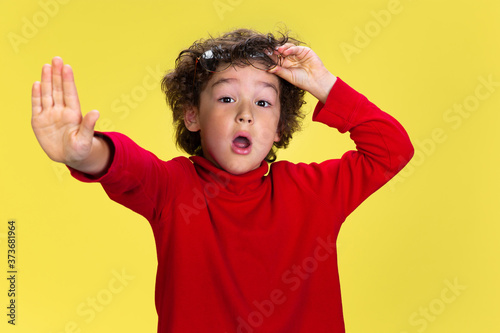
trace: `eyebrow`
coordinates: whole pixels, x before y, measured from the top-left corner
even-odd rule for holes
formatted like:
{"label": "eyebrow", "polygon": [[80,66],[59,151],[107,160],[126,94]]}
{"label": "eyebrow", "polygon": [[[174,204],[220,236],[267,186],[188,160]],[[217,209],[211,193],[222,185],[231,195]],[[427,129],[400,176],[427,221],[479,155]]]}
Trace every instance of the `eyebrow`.
{"label": "eyebrow", "polygon": [[[229,83],[230,85],[233,81],[234,82],[239,80],[235,78],[221,78],[214,82],[211,86],[212,89],[217,85],[225,83]],[[273,89],[279,97],[279,91],[277,87],[273,84],[265,81],[258,81],[258,83],[265,87],[269,87]]]}

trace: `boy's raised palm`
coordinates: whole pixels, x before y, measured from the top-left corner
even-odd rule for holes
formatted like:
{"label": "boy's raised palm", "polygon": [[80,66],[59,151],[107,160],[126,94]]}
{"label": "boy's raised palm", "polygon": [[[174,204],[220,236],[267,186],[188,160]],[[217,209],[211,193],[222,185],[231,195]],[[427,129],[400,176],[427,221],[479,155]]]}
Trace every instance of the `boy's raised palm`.
{"label": "boy's raised palm", "polygon": [[82,116],[72,70],[69,65],[63,65],[62,58],[56,57],[52,59],[52,66],[47,64],[43,66],[41,82],[34,82],[32,89],[32,128],[42,148],[52,160],[70,165],[85,160],[90,154],[93,142],[94,126],[100,114],[96,111],[91,111],[84,118]]}

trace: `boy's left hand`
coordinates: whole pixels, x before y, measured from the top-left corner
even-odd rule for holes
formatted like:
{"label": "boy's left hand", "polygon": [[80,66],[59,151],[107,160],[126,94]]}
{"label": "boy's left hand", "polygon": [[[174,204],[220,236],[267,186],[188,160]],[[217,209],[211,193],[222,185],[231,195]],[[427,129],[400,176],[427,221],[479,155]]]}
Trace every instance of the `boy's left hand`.
{"label": "boy's left hand", "polygon": [[333,85],[337,78],[327,70],[321,60],[312,49],[302,46],[298,46],[288,43],[275,50],[283,57],[282,64],[268,71],[279,76],[294,85],[309,92],[324,104]]}

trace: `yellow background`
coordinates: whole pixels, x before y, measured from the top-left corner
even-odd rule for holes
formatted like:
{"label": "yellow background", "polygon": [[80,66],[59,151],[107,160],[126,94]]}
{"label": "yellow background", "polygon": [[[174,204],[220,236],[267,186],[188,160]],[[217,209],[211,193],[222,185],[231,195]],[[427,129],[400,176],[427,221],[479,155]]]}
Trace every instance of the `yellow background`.
{"label": "yellow background", "polygon": [[[172,1],[22,0],[0,2],[1,111],[0,186],[0,332],[155,332],[154,285],[156,258],[153,236],[147,221],[108,199],[99,184],[85,185],[71,178],[65,168],[50,161],[41,150],[30,127],[30,91],[32,82],[39,79],[42,65],[57,55],[73,66],[84,113],[96,108],[102,113],[98,129],[121,131],[165,160],[178,155],[172,140],[171,118],[157,83],[162,73],[171,68],[178,52],[199,38],[238,27],[251,27],[267,33],[284,23],[318,53],[330,70],[400,121],[408,131],[417,151],[414,159],[401,174],[364,203],[348,220],[339,235],[338,247],[346,326],[348,333],[499,332],[500,288],[500,195],[499,158],[500,86],[494,86],[488,97],[480,77],[500,83],[499,2],[494,0],[460,1],[400,0],[348,1],[254,1],[246,0]],[[290,148],[278,156],[292,161],[317,161],[338,157],[353,146],[348,137],[310,120],[315,101],[309,96],[304,130],[295,136]],[[17,326],[7,325],[6,236],[8,219],[16,219],[18,235]],[[472,110],[468,116],[449,113],[453,106],[467,103]],[[90,312],[92,299],[101,300],[99,311]],[[453,293],[448,289],[451,282],[467,288]],[[120,286],[114,275],[124,273],[128,280]],[[341,50],[349,45],[357,51],[349,55]],[[419,313],[427,308],[431,316],[428,320]],[[390,18],[377,13],[391,8]],[[473,99],[478,88],[483,98]]]}

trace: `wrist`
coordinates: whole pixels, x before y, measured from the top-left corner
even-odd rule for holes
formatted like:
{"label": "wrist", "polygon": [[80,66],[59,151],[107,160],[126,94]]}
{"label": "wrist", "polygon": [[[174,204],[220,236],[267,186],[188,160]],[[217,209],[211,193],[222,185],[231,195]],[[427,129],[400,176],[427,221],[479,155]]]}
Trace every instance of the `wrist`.
{"label": "wrist", "polygon": [[83,160],[66,163],[66,165],[74,169],[93,177],[98,178],[106,173],[111,163],[112,157],[112,149],[111,147],[112,143],[108,143],[104,137],[94,135],[92,142],[91,151],[87,158]]}
{"label": "wrist", "polygon": [[312,95],[316,97],[321,103],[325,104],[329,94],[335,83],[337,79],[338,78],[331,73],[327,71],[327,72],[318,79],[315,84],[315,89],[309,91]]}

